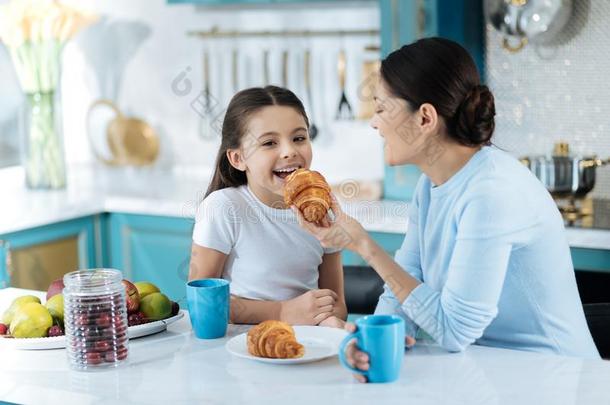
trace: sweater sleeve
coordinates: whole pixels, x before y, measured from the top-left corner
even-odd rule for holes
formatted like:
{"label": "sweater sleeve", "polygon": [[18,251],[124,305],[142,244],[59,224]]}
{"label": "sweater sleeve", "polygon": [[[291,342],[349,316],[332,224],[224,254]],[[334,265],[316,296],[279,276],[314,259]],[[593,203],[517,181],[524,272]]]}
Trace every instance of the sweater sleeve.
{"label": "sweater sleeve", "polygon": [[198,208],[196,215],[196,220],[193,232],[193,242],[200,246],[213,249],[228,255],[233,247],[236,236],[236,229],[239,219],[234,204],[221,192],[216,191],[205,198]]}
{"label": "sweater sleeve", "polygon": [[443,347],[450,351],[461,351],[481,336],[486,328],[497,315],[497,309],[515,237],[522,229],[522,224],[515,222],[518,217],[515,212],[515,196],[508,196],[497,193],[484,192],[476,193],[467,199],[456,219],[456,240],[449,264],[446,281],[441,290],[436,290],[424,282],[414,289],[401,305],[407,316],[423,329]]}
{"label": "sweater sleeve", "polygon": [[[419,235],[419,223],[418,218],[419,204],[416,196],[409,206],[408,213],[408,225],[406,235],[400,248],[396,253],[394,259],[404,270],[419,281],[423,281],[420,260]],[[418,329],[417,325],[409,318],[388,286],[384,284],[384,291],[380,297],[374,314],[393,314],[402,317],[405,322],[407,335],[414,337],[416,336]]]}

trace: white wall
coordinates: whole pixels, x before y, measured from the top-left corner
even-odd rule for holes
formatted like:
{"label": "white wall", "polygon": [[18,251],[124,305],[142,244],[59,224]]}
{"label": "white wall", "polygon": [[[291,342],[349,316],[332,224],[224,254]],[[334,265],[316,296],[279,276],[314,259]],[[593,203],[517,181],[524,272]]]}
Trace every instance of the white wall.
{"label": "white wall", "polygon": [[[345,46],[348,56],[348,97],[354,106],[358,105],[358,90],[361,63],[367,56],[363,51],[364,45],[379,44],[379,38],[287,39],[256,39],[203,41],[185,34],[191,30],[207,30],[216,25],[222,30],[341,29],[379,29],[379,12],[375,2],[363,2],[347,7],[321,6],[315,10],[307,7],[260,8],[199,8],[189,5],[167,5],[164,0],[71,0],[74,4],[111,18],[129,19],[150,27],[150,35],[135,52],[125,69],[118,99],[120,108],[151,123],[162,137],[162,155],[157,166],[212,166],[220,138],[202,139],[198,134],[199,116],[190,105],[202,89],[201,69],[202,51],[205,46],[213,57],[211,68],[212,94],[225,106],[233,92],[229,73],[232,49],[237,48],[240,56],[240,87],[262,85],[262,50],[269,47],[275,67],[271,72],[273,81],[280,82],[279,62],[282,49],[290,50],[289,87],[303,97],[302,64],[303,49],[312,48],[314,92],[313,121],[322,129],[319,139],[314,144],[314,167],[322,171],[332,179],[379,179],[383,178],[382,145],[379,136],[364,122],[335,123],[333,118],[340,96],[336,75],[336,57],[340,48]],[[88,64],[81,49],[93,46],[81,37],[66,47],[64,54],[63,85],[62,89],[67,160],[72,168],[93,160],[86,134],[86,113],[92,101],[108,92],[100,91],[94,71]],[[182,73],[191,82],[192,90],[185,95],[178,95],[171,85]],[[125,44],[123,35],[120,43],[113,44],[108,36],[105,61],[112,67],[113,54]],[[184,81],[179,79],[179,88],[184,88]]]}

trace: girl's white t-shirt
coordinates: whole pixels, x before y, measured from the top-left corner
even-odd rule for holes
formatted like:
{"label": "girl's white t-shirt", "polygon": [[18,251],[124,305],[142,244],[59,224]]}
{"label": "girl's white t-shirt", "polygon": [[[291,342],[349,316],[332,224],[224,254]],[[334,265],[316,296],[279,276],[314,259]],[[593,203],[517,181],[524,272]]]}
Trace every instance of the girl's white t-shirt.
{"label": "girl's white t-shirt", "polygon": [[296,215],[289,209],[275,209],[264,204],[245,186],[227,188],[213,192],[198,207],[193,235],[193,242],[200,246],[214,249],[228,255],[221,277],[230,281],[231,294],[250,299],[275,301],[291,299],[318,287],[319,266],[324,254],[338,252],[338,249],[324,249],[318,240],[299,226]]}

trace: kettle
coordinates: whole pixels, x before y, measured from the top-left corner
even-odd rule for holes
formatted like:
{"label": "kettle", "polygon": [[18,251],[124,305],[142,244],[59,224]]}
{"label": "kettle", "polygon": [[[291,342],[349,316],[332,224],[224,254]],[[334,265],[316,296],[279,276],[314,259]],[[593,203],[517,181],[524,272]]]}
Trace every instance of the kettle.
{"label": "kettle", "polygon": [[[143,166],[153,164],[159,153],[159,137],[148,123],[138,118],[125,116],[112,101],[104,99],[100,99],[91,104],[87,116],[87,131],[94,156],[99,160],[108,165],[126,165]],[[92,129],[92,118],[94,111],[102,108],[108,108],[115,115],[107,124],[105,128],[106,136],[106,141],[112,155],[111,159],[106,158],[99,152],[95,146],[94,132]]]}

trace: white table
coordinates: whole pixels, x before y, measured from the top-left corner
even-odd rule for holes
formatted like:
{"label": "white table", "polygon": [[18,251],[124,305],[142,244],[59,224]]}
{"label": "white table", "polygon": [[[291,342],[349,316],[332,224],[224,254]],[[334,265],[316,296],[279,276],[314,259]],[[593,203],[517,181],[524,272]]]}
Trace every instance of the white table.
{"label": "white table", "polygon": [[[107,403],[140,404],[165,403],[233,404],[265,403],[342,404],[386,403],[391,404],[519,404],[610,404],[610,361],[596,361],[474,346],[462,353],[450,354],[432,344],[421,343],[406,354],[400,380],[389,384],[359,384],[340,365],[336,357],[309,364],[286,366],[271,365],[234,357],[225,350],[224,345],[229,338],[247,330],[246,326],[230,326],[227,338],[215,340],[197,340],[191,330],[189,321],[187,317],[169,326],[168,331],[130,341],[129,363],[120,368],[94,372],[70,371],[64,350],[22,351],[0,348],[0,400],[31,404],[54,403],[70,404]],[[4,310],[6,301],[18,291],[7,289],[0,291],[0,310]]]}

